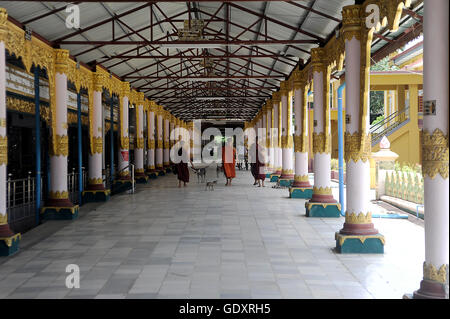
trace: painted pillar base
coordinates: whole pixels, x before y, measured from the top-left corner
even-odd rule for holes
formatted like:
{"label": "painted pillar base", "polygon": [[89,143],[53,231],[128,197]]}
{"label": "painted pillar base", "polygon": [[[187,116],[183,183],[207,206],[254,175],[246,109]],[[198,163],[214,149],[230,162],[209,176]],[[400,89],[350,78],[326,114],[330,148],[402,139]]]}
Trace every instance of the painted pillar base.
{"label": "painted pillar base", "polygon": [[306,216],[309,217],[332,217],[336,218],[342,216],[340,215],[341,207],[339,203],[328,203],[310,202],[306,202],[305,204],[306,212]]}
{"label": "painted pillar base", "polygon": [[136,183],[144,184],[148,183],[149,177],[146,175],[139,175],[135,176],[135,179]]}
{"label": "painted pillar base", "polygon": [[41,211],[41,215],[43,220],[73,220],[77,218],[78,216],[79,207],[78,205],[74,205],[72,206],[47,206],[42,208]]}
{"label": "painted pillar base", "polygon": [[311,187],[305,188],[292,186],[292,187],[289,188],[289,197],[292,198],[298,198],[309,199],[312,197],[313,193],[313,188]]}
{"label": "painted pillar base", "polygon": [[281,174],[270,174],[270,182],[278,182],[279,178],[280,178]]}
{"label": "painted pillar base", "polygon": [[380,234],[370,235],[365,236],[363,235],[344,235],[337,232],[335,233],[336,247],[336,251],[343,254],[347,253],[362,254],[384,254],[384,245],[385,241],[384,236]]}
{"label": "painted pillar base", "polygon": [[158,176],[163,176],[165,175],[165,171],[164,168],[160,167],[161,168],[157,168]]}
{"label": "painted pillar base", "polygon": [[266,173],[265,177],[269,179],[270,178],[271,178],[272,173]]}
{"label": "painted pillar base", "polygon": [[420,284],[420,289],[414,292],[413,297],[415,299],[448,299],[448,291],[446,294],[446,290],[445,285],[439,282],[434,281],[425,279],[423,279]]}
{"label": "painted pillar base", "polygon": [[105,202],[109,200],[110,198],[111,192],[108,188],[103,190],[86,190],[82,192],[82,195],[83,203],[92,202]]}
{"label": "painted pillar base", "polygon": [[0,256],[10,256],[18,252],[19,250],[19,244],[21,239],[21,235],[22,234],[18,233],[12,236],[3,238],[0,238]]}
{"label": "painted pillar base", "polygon": [[294,178],[284,178],[280,177],[278,180],[279,186],[284,187],[290,187],[292,184],[294,180],[292,179]]}

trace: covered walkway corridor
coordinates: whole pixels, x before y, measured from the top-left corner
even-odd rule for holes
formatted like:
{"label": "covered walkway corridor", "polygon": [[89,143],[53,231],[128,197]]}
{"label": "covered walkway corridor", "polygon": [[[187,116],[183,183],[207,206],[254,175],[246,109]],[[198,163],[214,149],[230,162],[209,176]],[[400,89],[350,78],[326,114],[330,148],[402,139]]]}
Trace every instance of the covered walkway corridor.
{"label": "covered walkway corridor", "polygon": [[[123,194],[115,196],[108,202],[87,204],[80,208],[80,217],[74,221],[50,221],[25,234],[21,243],[21,253],[0,261],[0,298],[249,298],[401,298],[406,291],[412,291],[420,284],[421,262],[424,257],[423,227],[403,219],[374,219],[375,226],[387,236],[384,255],[338,254],[334,252],[334,233],[342,227],[343,219],[309,218],[305,216],[304,200],[294,201],[286,197],[286,190],[254,187],[250,171],[238,171],[232,187],[224,187],[225,178],[221,175],[214,191],[205,191],[205,185],[194,180],[185,188],[178,188],[175,175],[169,174],[147,185],[139,185],[135,194]],[[80,289],[67,289],[65,285],[67,264],[80,265]],[[216,179],[216,169],[212,168],[207,171],[208,179]]]}

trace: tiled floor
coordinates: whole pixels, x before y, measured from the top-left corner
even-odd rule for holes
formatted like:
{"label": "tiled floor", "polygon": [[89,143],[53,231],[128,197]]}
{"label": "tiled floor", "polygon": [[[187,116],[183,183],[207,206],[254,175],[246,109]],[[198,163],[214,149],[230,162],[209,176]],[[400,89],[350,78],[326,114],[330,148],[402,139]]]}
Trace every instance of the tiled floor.
{"label": "tiled floor", "polygon": [[[287,189],[272,189],[269,182],[264,189],[253,186],[250,172],[239,172],[231,187],[224,187],[224,177],[220,175],[215,191],[208,191],[192,176],[188,187],[179,189],[174,174],[153,180],[147,185],[139,185],[136,194],[115,195],[108,203],[86,205],[81,208],[80,217],[74,221],[50,221],[23,235],[20,253],[8,258],[0,257],[0,298],[401,298],[404,293],[411,293],[419,287],[424,257],[424,229],[408,220],[374,219],[375,225],[386,238],[385,255],[340,255],[333,252],[335,246],[334,233],[342,227],[343,219],[305,218],[304,199],[289,199]],[[81,272],[80,289],[67,289],[65,283],[67,274],[65,270],[68,264],[78,264]],[[208,171],[208,180],[217,179],[215,169]]]}

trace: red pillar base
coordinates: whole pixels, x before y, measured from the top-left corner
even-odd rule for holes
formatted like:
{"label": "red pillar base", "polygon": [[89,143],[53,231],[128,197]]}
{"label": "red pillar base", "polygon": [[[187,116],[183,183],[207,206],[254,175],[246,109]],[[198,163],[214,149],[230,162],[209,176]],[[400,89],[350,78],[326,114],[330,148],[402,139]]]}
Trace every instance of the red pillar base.
{"label": "red pillar base", "polygon": [[446,293],[445,285],[439,282],[423,279],[420,284],[420,289],[414,292],[413,297],[415,299],[448,299],[449,297],[448,292]]}

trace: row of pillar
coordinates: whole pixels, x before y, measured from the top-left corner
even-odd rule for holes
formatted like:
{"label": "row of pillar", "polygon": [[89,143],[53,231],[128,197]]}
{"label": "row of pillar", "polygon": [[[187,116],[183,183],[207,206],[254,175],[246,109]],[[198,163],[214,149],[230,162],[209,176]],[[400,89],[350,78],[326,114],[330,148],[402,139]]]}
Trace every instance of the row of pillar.
{"label": "row of pillar", "polygon": [[[290,80],[281,82],[280,90],[274,93],[251,122],[246,123],[245,128],[264,129],[266,135],[258,140],[260,146],[266,146],[268,155],[268,174],[273,182],[277,181],[280,186],[289,186],[290,198],[307,198],[305,205],[307,217],[345,217],[343,228],[335,234],[337,253],[384,253],[385,237],[373,226],[370,208],[370,173],[371,137],[369,130],[369,90],[370,48],[374,29],[367,29],[365,25],[365,9],[362,5],[344,6],[341,34],[345,50],[346,123],[344,150],[346,166],[346,211],[341,213],[340,204],[333,197],[331,186],[331,135],[329,93],[331,68],[333,60],[326,48],[314,48],[311,52],[311,63],[308,69],[294,71]],[[424,102],[434,106],[435,113],[425,111],[422,141],[422,167],[424,179],[425,233],[425,261],[423,265],[423,279],[419,290],[414,293],[414,298],[448,298],[449,220],[449,181],[448,177],[449,157],[448,139],[449,91],[448,0],[425,1],[424,32]],[[308,176],[308,119],[307,96],[311,81],[314,94],[314,109],[312,145],[314,182],[311,187]],[[294,99],[293,108],[295,116],[294,132],[290,132],[291,118],[289,100],[289,89],[293,92]],[[292,164],[295,153],[295,165]]]}

